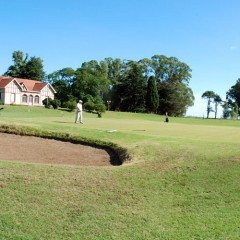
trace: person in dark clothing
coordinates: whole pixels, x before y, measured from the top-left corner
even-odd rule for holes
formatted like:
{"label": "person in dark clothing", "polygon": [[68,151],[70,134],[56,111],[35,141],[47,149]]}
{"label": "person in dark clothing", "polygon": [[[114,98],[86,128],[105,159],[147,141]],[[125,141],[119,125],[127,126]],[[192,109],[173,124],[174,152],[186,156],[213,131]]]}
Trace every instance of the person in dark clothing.
{"label": "person in dark clothing", "polygon": [[169,122],[168,113],[166,111],[166,115],[165,122]]}

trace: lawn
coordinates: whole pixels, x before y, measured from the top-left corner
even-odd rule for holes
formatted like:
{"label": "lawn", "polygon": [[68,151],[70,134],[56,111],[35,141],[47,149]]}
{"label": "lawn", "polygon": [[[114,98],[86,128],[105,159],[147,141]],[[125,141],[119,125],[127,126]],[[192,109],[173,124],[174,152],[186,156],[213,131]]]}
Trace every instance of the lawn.
{"label": "lawn", "polygon": [[[128,239],[162,239],[166,240],[207,239],[240,239],[240,150],[239,146],[240,138],[240,122],[231,120],[221,120],[194,118],[171,118],[169,123],[164,123],[164,116],[146,114],[111,112],[104,113],[100,119],[96,114],[84,113],[84,125],[74,124],[75,114],[67,111],[28,107],[9,106],[0,111],[0,125],[22,126],[34,129],[67,134],[85,139],[99,140],[114,143],[126,149],[132,158],[120,166],[98,167],[81,167],[18,163],[1,159],[0,164],[0,239]],[[112,132],[108,130],[117,130]]]}

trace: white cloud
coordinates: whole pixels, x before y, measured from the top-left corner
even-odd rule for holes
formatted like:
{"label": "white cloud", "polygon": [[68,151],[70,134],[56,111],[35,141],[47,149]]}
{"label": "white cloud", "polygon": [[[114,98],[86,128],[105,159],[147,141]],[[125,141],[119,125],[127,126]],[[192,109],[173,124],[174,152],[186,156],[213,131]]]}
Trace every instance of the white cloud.
{"label": "white cloud", "polygon": [[230,48],[230,52],[231,51],[237,50],[239,48],[237,46],[233,45],[231,46],[230,46],[229,50]]}

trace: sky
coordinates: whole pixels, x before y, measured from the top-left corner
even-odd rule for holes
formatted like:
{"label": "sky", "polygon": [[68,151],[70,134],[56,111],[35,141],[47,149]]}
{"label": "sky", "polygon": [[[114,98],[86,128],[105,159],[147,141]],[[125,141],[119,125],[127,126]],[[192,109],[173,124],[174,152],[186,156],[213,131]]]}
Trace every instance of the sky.
{"label": "sky", "polygon": [[[221,96],[224,101],[226,93],[236,82],[240,75],[240,0],[87,0],[16,0],[12,1],[0,0],[1,17],[0,26],[0,75],[4,74],[12,63],[12,52],[21,51],[35,57],[39,57],[43,60],[44,70],[48,74],[66,67],[79,68],[83,62],[94,60],[100,61],[108,57],[133,60],[137,61],[143,58],[150,58],[156,54],[177,58],[188,65],[192,70],[192,77],[188,86],[193,90],[195,98],[195,105],[189,108],[186,116],[206,116],[207,102],[200,97],[207,90],[213,91]],[[223,109],[219,108],[219,118]]]}

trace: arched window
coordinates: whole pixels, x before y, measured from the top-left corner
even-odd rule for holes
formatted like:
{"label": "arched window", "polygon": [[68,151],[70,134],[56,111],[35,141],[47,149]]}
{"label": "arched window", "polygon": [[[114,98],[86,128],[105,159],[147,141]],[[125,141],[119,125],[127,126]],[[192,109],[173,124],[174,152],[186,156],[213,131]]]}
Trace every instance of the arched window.
{"label": "arched window", "polygon": [[39,96],[35,96],[34,99],[34,104],[39,104]]}
{"label": "arched window", "polygon": [[27,95],[25,93],[22,97],[22,103],[27,103]]}
{"label": "arched window", "polygon": [[29,97],[29,103],[32,104],[33,102],[33,96],[31,94]]}

